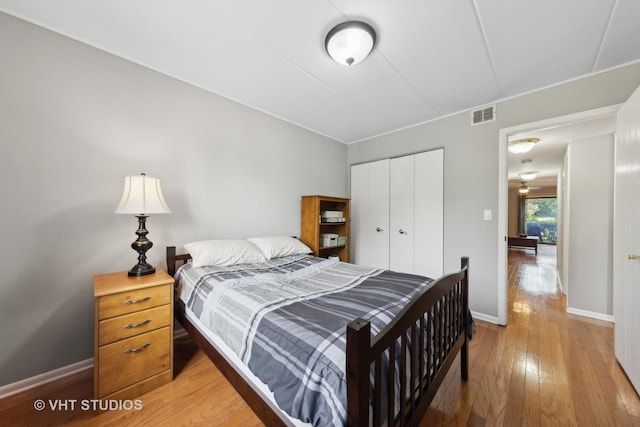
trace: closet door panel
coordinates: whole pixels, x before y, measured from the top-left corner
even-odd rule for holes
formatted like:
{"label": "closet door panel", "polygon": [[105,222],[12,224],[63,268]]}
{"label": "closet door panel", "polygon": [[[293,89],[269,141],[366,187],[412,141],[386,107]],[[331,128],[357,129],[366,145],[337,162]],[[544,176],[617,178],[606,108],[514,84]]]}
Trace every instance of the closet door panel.
{"label": "closet door panel", "polygon": [[414,156],[405,156],[391,159],[390,166],[390,270],[410,273],[414,272]]}
{"label": "closet door panel", "polygon": [[351,240],[350,244],[351,248],[351,252],[350,256],[355,264],[365,265],[369,265],[369,244],[367,240],[368,219],[369,169],[368,164],[360,164],[351,167],[351,200],[350,204],[351,220],[350,224],[351,228],[350,232]]}
{"label": "closet door panel", "polygon": [[371,163],[369,169],[369,208],[370,218],[368,231],[371,235],[370,242],[370,266],[385,269],[389,269],[389,190],[389,158]]}
{"label": "closet door panel", "polygon": [[420,274],[435,278],[443,274],[443,150],[435,150],[427,152],[352,166],[351,171],[351,236],[352,260],[357,264],[409,273]]}
{"label": "closet door panel", "polygon": [[443,214],[444,210],[443,195],[443,170],[443,149],[432,151],[416,154],[415,159],[414,182],[415,186],[414,193],[414,212],[415,216],[414,225],[414,273],[434,278],[440,277],[443,273]]}
{"label": "closet door panel", "polygon": [[385,269],[389,269],[389,159],[351,166],[351,214],[352,258],[356,264]]}

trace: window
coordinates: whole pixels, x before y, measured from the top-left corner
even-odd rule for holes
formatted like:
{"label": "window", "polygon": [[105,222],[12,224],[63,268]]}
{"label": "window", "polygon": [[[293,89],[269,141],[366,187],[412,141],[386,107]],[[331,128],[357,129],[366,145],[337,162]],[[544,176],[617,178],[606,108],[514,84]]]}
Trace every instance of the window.
{"label": "window", "polygon": [[557,224],[557,199],[554,197],[546,197],[544,198],[527,198],[525,202],[525,220],[526,234],[529,236],[537,236],[540,243],[552,244],[556,244]]}

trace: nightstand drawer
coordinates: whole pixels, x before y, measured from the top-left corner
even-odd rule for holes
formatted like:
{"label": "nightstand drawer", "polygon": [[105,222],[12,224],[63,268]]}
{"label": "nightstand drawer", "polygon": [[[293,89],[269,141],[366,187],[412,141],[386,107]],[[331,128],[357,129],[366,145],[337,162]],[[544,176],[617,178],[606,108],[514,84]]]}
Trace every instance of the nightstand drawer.
{"label": "nightstand drawer", "polygon": [[100,321],[99,328],[99,341],[98,345],[104,345],[166,326],[170,325],[172,314],[170,304],[165,305],[145,310]]}
{"label": "nightstand drawer", "polygon": [[169,326],[110,344],[99,348],[99,357],[101,361],[98,374],[98,388],[99,396],[104,396],[130,385],[150,377],[171,368],[170,363],[171,334]]}
{"label": "nightstand drawer", "polygon": [[159,286],[145,288],[122,292],[115,294],[103,296],[99,298],[98,309],[99,310],[98,317],[101,320],[124,314],[126,314],[170,303],[171,299],[172,286],[168,284]]}

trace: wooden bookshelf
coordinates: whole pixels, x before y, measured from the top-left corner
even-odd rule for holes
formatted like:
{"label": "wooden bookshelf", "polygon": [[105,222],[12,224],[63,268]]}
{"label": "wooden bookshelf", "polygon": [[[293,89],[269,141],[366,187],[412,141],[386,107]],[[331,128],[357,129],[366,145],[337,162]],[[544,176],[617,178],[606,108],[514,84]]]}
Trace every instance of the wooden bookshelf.
{"label": "wooden bookshelf", "polygon": [[[327,258],[331,256],[338,256],[341,261],[348,262],[349,230],[349,199],[335,197],[315,195],[302,196],[301,211],[301,241],[312,249],[315,256]],[[344,220],[327,220],[322,217],[322,213],[328,211],[337,211],[342,212]],[[321,236],[328,234],[337,235],[341,238],[335,244],[325,245]]]}

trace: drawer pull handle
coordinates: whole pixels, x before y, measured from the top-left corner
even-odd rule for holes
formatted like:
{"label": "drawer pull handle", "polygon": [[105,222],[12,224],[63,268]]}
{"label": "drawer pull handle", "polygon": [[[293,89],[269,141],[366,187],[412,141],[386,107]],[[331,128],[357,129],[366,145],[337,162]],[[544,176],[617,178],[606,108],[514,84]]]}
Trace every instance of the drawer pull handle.
{"label": "drawer pull handle", "polygon": [[125,354],[132,353],[137,353],[145,349],[151,345],[150,343],[145,343],[140,347],[134,348],[130,348],[124,351]]}
{"label": "drawer pull handle", "polygon": [[128,329],[130,329],[139,327],[144,326],[150,323],[152,321],[148,319],[140,323],[134,324],[128,324],[123,328]]}
{"label": "drawer pull handle", "polygon": [[151,299],[151,297],[147,296],[144,297],[144,298],[137,300],[129,300],[125,301],[124,305],[130,305],[138,303],[145,302]]}

